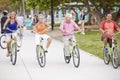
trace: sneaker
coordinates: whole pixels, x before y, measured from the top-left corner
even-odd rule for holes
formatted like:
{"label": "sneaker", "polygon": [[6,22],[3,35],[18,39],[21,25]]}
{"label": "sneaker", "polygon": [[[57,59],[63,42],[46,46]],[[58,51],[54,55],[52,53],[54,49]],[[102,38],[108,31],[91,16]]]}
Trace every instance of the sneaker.
{"label": "sneaker", "polygon": [[70,59],[70,56],[68,56],[64,57],[68,60]]}
{"label": "sneaker", "polygon": [[108,48],[104,48],[105,53],[108,53]]}
{"label": "sneaker", "polygon": [[48,53],[48,49],[45,49],[45,53]]}
{"label": "sneaker", "polygon": [[10,53],[7,53],[6,57],[9,57],[10,55]]}
{"label": "sneaker", "polygon": [[48,53],[47,49],[46,51],[45,49],[45,53]]}
{"label": "sneaker", "polygon": [[84,31],[83,33],[82,31],[81,34],[85,35]]}

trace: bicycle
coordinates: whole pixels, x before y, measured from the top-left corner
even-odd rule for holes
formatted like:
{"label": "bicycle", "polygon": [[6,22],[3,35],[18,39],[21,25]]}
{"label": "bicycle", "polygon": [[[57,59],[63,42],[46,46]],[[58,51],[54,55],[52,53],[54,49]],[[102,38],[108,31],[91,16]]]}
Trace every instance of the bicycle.
{"label": "bicycle", "polygon": [[0,45],[2,49],[6,49],[7,48],[6,35],[4,32],[0,37]]}
{"label": "bicycle", "polygon": [[45,66],[46,62],[46,57],[45,50],[43,46],[43,40],[44,40],[41,36],[40,38],[40,42],[36,49],[37,60],[40,66],[43,67]]}
{"label": "bicycle", "polygon": [[73,58],[73,63],[76,68],[78,68],[80,63],[80,54],[79,49],[75,41],[71,38],[69,40],[69,47],[68,52],[69,50],[69,55],[70,59],[69,57],[67,60],[66,55],[65,45],[63,49],[64,53],[64,57],[65,61],[67,64],[70,63],[70,60],[72,56]]}
{"label": "bicycle", "polygon": [[[2,49],[6,49],[7,48],[6,35],[4,32],[0,38],[0,45]],[[18,31],[17,29],[17,46],[20,48],[22,45],[22,33],[20,28]]]}
{"label": "bicycle", "polygon": [[12,63],[12,65],[15,65],[16,64],[17,56],[17,44],[14,39],[14,36],[12,34],[11,36],[10,47],[9,45],[10,49],[10,60]]}
{"label": "bicycle", "polygon": [[[110,59],[112,59],[112,64],[113,68],[117,69],[119,65],[119,59],[120,61],[119,56],[119,51],[116,40],[112,37],[112,47],[110,48],[111,47],[107,47],[107,50],[102,49],[105,50],[103,52],[104,58],[104,62],[107,66],[110,62]],[[117,32],[115,35],[118,34]]]}

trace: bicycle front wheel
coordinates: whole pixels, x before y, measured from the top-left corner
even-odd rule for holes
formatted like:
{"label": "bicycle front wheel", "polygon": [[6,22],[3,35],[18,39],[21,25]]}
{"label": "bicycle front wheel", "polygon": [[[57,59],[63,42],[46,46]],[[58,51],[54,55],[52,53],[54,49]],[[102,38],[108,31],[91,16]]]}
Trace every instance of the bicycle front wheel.
{"label": "bicycle front wheel", "polygon": [[112,60],[112,64],[115,69],[117,69],[119,65],[119,52],[117,47],[114,47],[113,49]]}
{"label": "bicycle front wheel", "polygon": [[104,62],[107,66],[109,64],[110,60],[110,55],[108,51],[105,51],[103,48],[103,54]]}
{"label": "bicycle front wheel", "polygon": [[0,45],[2,49],[6,49],[7,48],[6,35],[2,35],[0,38]]}
{"label": "bicycle front wheel", "polygon": [[79,49],[76,45],[73,49],[73,53],[72,51],[73,55],[72,53],[73,57],[73,63],[76,68],[78,68],[80,63],[80,54]]}
{"label": "bicycle front wheel", "polygon": [[38,46],[36,50],[37,60],[40,66],[40,67],[44,67],[46,63],[46,57],[45,52],[42,46]]}
{"label": "bicycle front wheel", "polygon": [[11,59],[12,65],[15,65],[16,64],[17,56],[17,47],[15,43],[13,43],[11,47],[11,54],[10,52],[11,56],[10,55]]}
{"label": "bicycle front wheel", "polygon": [[18,35],[17,38],[17,46],[20,47],[22,46],[22,38],[21,40],[20,35]]}

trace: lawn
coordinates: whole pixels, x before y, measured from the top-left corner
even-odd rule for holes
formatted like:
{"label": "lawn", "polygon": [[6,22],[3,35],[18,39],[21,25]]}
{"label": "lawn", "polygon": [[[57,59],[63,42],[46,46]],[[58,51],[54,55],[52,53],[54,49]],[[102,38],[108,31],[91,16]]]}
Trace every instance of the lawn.
{"label": "lawn", "polygon": [[[103,58],[103,43],[101,41],[100,37],[100,33],[97,31],[87,31],[85,35],[82,35],[79,33],[76,34],[76,37],[78,45],[81,49],[86,51],[97,56],[101,58]],[[120,35],[119,33],[117,36],[118,47],[119,46],[120,46]],[[119,47],[119,51],[120,49],[120,47]]]}

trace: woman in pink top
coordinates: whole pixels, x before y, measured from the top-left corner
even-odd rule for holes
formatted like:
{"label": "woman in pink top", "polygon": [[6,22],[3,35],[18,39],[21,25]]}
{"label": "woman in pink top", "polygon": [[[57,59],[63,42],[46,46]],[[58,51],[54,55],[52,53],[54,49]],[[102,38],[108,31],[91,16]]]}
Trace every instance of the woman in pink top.
{"label": "woman in pink top", "polygon": [[67,58],[71,57],[69,55],[69,50],[68,52],[69,46],[69,39],[73,38],[71,39],[75,41],[76,41],[74,34],[75,29],[76,30],[80,30],[80,29],[76,23],[72,20],[72,15],[70,14],[66,14],[65,19],[61,24],[60,27],[61,32],[62,31],[63,38],[64,46],[66,49],[65,48],[66,52],[66,58]]}
{"label": "woman in pink top", "polygon": [[115,31],[119,31],[120,33],[120,30],[118,26],[112,19],[112,15],[111,14],[107,14],[106,19],[107,20],[103,20],[100,25],[101,36],[101,40],[102,40],[104,44],[104,48],[106,49],[107,45],[108,42],[110,46],[111,47],[112,47],[111,43],[112,45],[112,38],[115,32]]}

